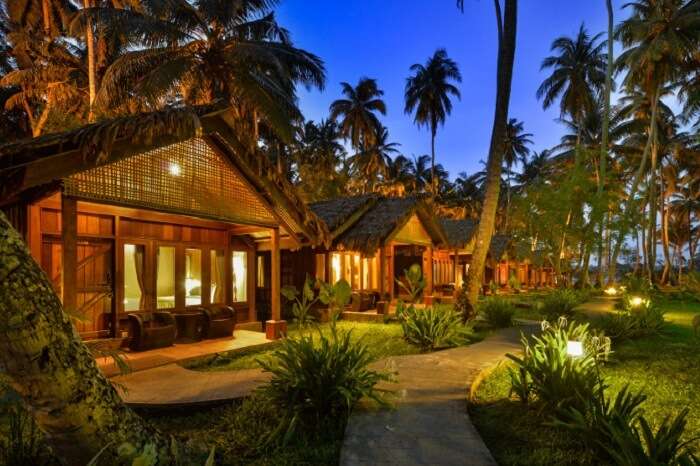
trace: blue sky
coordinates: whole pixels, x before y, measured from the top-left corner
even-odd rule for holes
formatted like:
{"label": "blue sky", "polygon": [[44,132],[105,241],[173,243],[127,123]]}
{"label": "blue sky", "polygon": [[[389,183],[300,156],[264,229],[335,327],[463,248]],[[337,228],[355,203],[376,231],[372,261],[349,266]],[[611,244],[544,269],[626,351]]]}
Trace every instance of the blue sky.
{"label": "blue sky", "polygon": [[[291,31],[295,44],[320,56],[327,67],[327,85],[324,91],[300,91],[300,105],[307,119],[327,118],[329,104],[340,96],[340,81],[356,83],[361,76],[376,78],[385,95],[389,113],[382,121],[389,129],[392,141],[401,143],[401,151],[409,157],[430,152],[429,132],[414,125],[411,117],[404,114],[403,92],[409,65],[424,61],[439,47],[444,47],[460,67],[463,77],[461,101],[456,102],[453,114],[438,134],[436,152],[438,161],[448,169],[452,178],[462,171],[470,173],[480,169],[479,160],[486,159],[494,108],[496,64],[496,25],[492,0],[465,0],[464,14],[457,10],[455,0],[364,0],[360,1],[316,0],[283,0],[277,11],[279,22]],[[582,21],[592,33],[606,31],[607,18],[604,0],[521,0],[519,4],[518,35],[510,115],[524,121],[526,130],[534,134],[534,150],[551,147],[559,142],[563,127],[555,121],[559,116],[558,108],[544,110],[534,94],[547,73],[539,70],[542,59],[547,56],[552,40],[562,35],[575,35]],[[615,0],[616,23],[628,14],[619,9],[624,1]]]}

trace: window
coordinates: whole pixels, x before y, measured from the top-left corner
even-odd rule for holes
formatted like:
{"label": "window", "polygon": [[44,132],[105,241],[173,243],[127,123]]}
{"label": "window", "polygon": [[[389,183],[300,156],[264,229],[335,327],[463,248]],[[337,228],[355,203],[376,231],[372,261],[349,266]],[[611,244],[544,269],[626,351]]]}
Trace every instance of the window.
{"label": "window", "polygon": [[202,305],[202,251],[199,249],[185,249],[185,305],[187,306]]}
{"label": "window", "polygon": [[361,258],[359,254],[354,254],[350,257],[352,257],[352,289],[361,289]]}
{"label": "window", "polygon": [[171,308],[175,308],[175,247],[171,246],[160,246],[157,248],[156,273],[157,309]]}
{"label": "window", "polygon": [[352,255],[344,252],[343,256],[343,276],[342,278],[346,280],[352,288]]}
{"label": "window", "polygon": [[341,271],[341,254],[337,253],[333,253],[331,256],[331,282],[334,284],[338,282],[342,278]]}
{"label": "window", "polygon": [[326,254],[315,254],[315,275],[316,279],[322,281],[326,282],[326,275],[325,271],[326,265]]}
{"label": "window", "polygon": [[265,278],[265,266],[264,268],[265,261],[263,255],[257,255],[257,279],[256,283],[258,288],[265,288],[266,283]]}
{"label": "window", "polygon": [[124,244],[124,297],[123,299],[124,311],[132,311],[141,310],[146,308],[145,295],[144,265],[145,253],[145,249],[144,245]]}
{"label": "window", "polygon": [[224,285],[225,281],[225,255],[223,250],[210,250],[210,274],[211,278],[210,293],[210,303],[225,303],[225,289]]}
{"label": "window", "polygon": [[232,254],[232,273],[233,271],[232,282],[233,287],[232,296],[233,302],[243,302],[247,300],[247,252],[241,251],[234,251]]}
{"label": "window", "polygon": [[372,259],[368,258],[362,258],[363,265],[362,272],[362,288],[366,290],[371,288],[371,282],[372,268],[371,270]]}

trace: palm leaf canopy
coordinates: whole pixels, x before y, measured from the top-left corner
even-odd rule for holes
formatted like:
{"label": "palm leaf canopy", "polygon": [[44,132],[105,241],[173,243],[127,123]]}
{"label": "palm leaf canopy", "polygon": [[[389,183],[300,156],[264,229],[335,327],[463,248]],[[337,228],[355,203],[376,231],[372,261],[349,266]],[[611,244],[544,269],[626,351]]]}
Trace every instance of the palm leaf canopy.
{"label": "palm leaf canopy", "polygon": [[349,139],[353,147],[358,148],[362,146],[372,145],[376,140],[382,127],[377,114],[385,115],[387,110],[385,102],[381,98],[384,93],[378,86],[375,79],[363,77],[355,87],[345,81],[341,83],[343,98],[333,102],[330,107],[330,118],[339,122],[342,138]]}

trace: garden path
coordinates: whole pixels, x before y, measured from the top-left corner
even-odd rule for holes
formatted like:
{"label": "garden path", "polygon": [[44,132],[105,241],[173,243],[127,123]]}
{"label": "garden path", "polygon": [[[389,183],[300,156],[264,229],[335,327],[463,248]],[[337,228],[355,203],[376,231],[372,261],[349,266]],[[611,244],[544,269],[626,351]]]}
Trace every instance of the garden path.
{"label": "garden path", "polygon": [[472,345],[427,354],[391,357],[373,364],[375,369],[387,369],[397,372],[397,383],[383,387],[396,392],[395,409],[379,409],[363,402],[351,415],[346,429],[340,462],[340,466],[389,465],[438,465],[442,466],[463,465],[495,465],[496,463],[469,418],[466,402],[469,388],[481,371],[494,365],[510,352],[517,352],[520,348],[520,332],[529,334],[537,331],[538,324],[529,323],[522,326],[503,330],[483,341]]}

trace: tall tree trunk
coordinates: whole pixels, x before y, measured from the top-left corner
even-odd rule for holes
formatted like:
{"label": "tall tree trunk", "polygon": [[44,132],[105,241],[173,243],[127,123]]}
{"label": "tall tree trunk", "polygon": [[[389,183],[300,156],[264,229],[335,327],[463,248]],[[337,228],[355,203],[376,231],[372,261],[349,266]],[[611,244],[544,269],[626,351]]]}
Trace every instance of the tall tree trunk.
{"label": "tall tree trunk", "polygon": [[655,139],[652,142],[650,171],[649,176],[649,222],[648,226],[649,230],[648,237],[649,244],[648,248],[649,254],[648,268],[649,280],[653,283],[655,279],[656,257],[657,233],[657,223],[658,201],[656,192],[657,188],[658,145]]}
{"label": "tall tree trunk", "polygon": [[435,167],[435,145],[436,133],[437,127],[434,121],[431,126],[431,193],[434,200],[437,194],[436,186]]}
{"label": "tall tree trunk", "polygon": [[156,448],[158,464],[175,464],[173,439],[161,434],[124,405],[116,391],[99,370],[93,357],[81,340],[70,319],[64,312],[48,278],[33,259],[22,237],[13,228],[4,215],[0,212],[0,371],[8,376],[13,389],[18,392],[46,435],[54,452],[69,464],[85,464],[108,444],[115,447],[103,454],[104,464],[115,464],[115,449],[127,442],[140,450],[148,442]]}
{"label": "tall tree trunk", "polygon": [[655,139],[656,135],[656,119],[658,104],[658,91],[654,96],[652,101],[650,122],[648,132],[648,137],[643,152],[641,162],[633,179],[628,197],[621,214],[619,235],[616,241],[608,271],[608,282],[611,283],[615,281],[616,269],[617,260],[629,228],[629,218],[630,214],[636,212],[638,206],[635,197],[637,190],[646,170],[646,165],[651,149],[652,143]]}
{"label": "tall tree trunk", "polygon": [[[662,232],[662,248],[664,256],[664,267],[661,279],[661,283],[664,284],[669,280],[672,270],[672,261],[670,252],[669,229],[669,219],[668,206],[666,201],[667,197],[665,188],[662,183],[660,203]],[[663,183],[663,176],[660,181]]]}
{"label": "tall tree trunk", "polygon": [[688,271],[694,271],[694,264],[695,244],[693,240],[693,232],[692,213],[692,209],[688,209],[688,240],[689,262]]}
{"label": "tall tree trunk", "polygon": [[[89,103],[89,108],[88,121],[93,123],[95,119],[94,110],[94,104],[96,96],[96,67],[95,44],[94,33],[92,19],[88,16],[86,23],[86,30],[85,37],[87,50],[88,68]],[[92,5],[91,0],[84,0],[84,7],[89,9]]]}
{"label": "tall tree trunk", "polygon": [[471,265],[468,272],[467,281],[468,293],[467,297],[472,310],[476,305],[483,278],[485,264],[494,230],[500,192],[502,159],[505,148],[507,124],[516,41],[517,11],[517,0],[504,0],[504,14],[502,18],[500,0],[494,0],[498,25],[497,93],[493,125],[488,159],[486,189],[483,206],[478,227]]}
{"label": "tall tree trunk", "polygon": [[50,5],[49,0],[42,0],[42,12],[43,26],[46,37],[50,37],[51,35]]}
{"label": "tall tree trunk", "polygon": [[639,234],[635,231],[636,249],[636,254],[634,270],[633,269],[635,276],[639,271],[641,260],[641,256],[642,252],[640,246]]}

